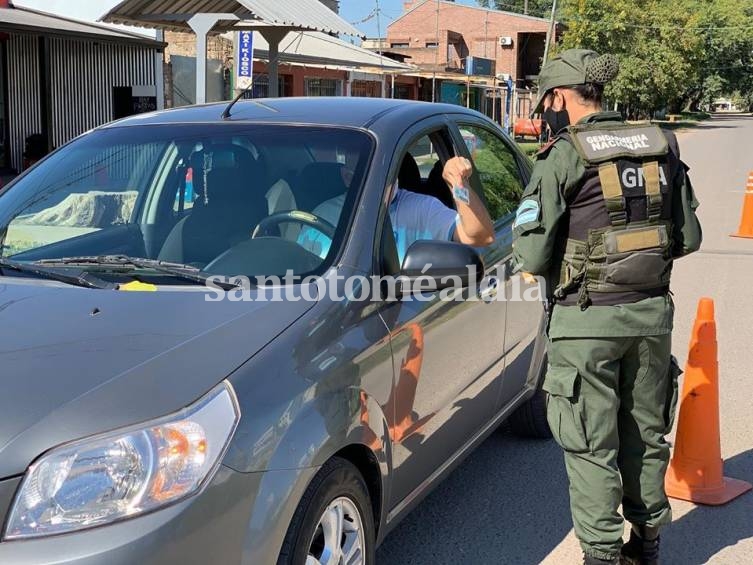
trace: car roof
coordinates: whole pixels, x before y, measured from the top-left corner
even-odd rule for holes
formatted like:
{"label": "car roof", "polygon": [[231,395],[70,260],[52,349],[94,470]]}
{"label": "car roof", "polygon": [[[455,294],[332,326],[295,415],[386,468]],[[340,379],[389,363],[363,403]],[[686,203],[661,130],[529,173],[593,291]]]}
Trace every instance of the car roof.
{"label": "car roof", "polygon": [[230,118],[224,121],[221,116],[230,102],[225,102],[185,107],[132,116],[112,123],[102,127],[189,123],[222,123],[257,122],[326,125],[337,125],[349,127],[368,127],[381,120],[401,120],[408,114],[415,120],[443,113],[461,113],[478,116],[483,116],[477,112],[457,105],[378,98],[338,97],[302,97],[298,98],[271,98],[240,101],[233,106]]}

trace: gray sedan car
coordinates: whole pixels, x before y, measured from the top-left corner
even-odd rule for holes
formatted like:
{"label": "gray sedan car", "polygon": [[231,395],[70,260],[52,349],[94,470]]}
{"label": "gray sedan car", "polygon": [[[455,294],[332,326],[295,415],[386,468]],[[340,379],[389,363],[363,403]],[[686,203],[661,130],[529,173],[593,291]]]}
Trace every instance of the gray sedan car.
{"label": "gray sedan car", "polygon": [[[133,117],[91,131],[53,153],[0,192],[0,564],[373,564],[376,546],[467,454],[506,419],[522,435],[548,437],[540,380],[544,362],[544,306],[532,285],[510,274],[513,212],[530,175],[530,163],[496,125],[478,113],[455,106],[386,100],[324,98],[241,101],[227,113],[225,105],[209,105]],[[417,240],[405,250],[387,212],[397,187],[455,206],[441,168],[454,155],[473,161],[472,188],[485,203],[496,229],[494,244],[477,249],[446,241]]]}

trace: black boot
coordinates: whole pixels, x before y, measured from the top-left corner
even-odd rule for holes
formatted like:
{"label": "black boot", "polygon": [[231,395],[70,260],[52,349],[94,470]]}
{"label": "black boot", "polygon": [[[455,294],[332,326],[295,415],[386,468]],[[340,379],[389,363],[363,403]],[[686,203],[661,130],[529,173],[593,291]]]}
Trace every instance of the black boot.
{"label": "black boot", "polygon": [[630,539],[622,548],[620,560],[620,565],[659,565],[659,545],[660,539],[657,528],[641,525],[633,525],[631,531]]}
{"label": "black boot", "polygon": [[584,554],[584,565],[619,565],[619,558],[615,557],[614,559],[609,560],[605,560],[590,556]]}

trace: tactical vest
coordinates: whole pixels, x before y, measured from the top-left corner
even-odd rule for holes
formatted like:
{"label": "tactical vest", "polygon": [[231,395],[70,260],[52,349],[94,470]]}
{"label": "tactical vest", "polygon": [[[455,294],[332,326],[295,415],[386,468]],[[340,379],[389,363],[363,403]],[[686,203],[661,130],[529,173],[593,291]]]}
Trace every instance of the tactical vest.
{"label": "tactical vest", "polygon": [[560,248],[559,282],[554,291],[555,299],[562,303],[574,303],[584,308],[591,304],[611,304],[636,301],[665,293],[670,283],[672,236],[671,213],[671,181],[674,177],[667,138],[659,128],[652,125],[638,126],[608,123],[603,125],[593,124],[572,127],[563,135],[578,152],[586,167],[583,183],[568,203],[569,219],[564,248]]}

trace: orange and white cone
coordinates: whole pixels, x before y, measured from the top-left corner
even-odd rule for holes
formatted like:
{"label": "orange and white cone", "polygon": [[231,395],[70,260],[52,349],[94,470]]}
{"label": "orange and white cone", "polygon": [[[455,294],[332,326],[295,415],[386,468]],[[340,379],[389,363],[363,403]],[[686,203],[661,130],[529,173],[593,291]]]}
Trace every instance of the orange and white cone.
{"label": "orange and white cone", "polygon": [[699,302],[697,315],[691,339],[688,360],[686,367],[674,454],[667,473],[665,483],[667,496],[700,504],[713,505],[724,504],[753,488],[750,483],[724,476],[720,442],[719,396],[716,328],[713,299],[703,298]]}
{"label": "orange and white cone", "polygon": [[748,238],[753,238],[753,172],[750,172],[747,182],[743,205],[742,217],[738,231],[734,234],[732,234],[733,237]]}

